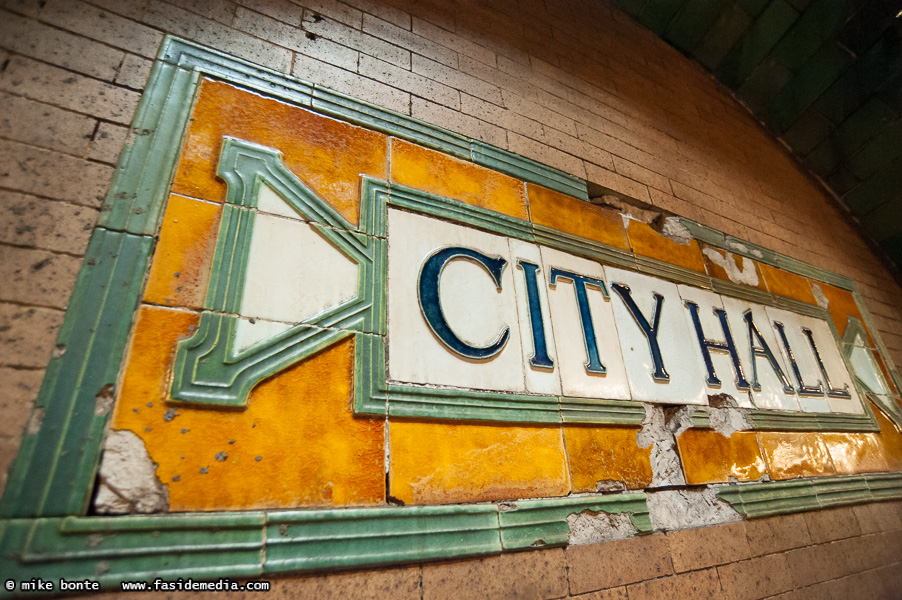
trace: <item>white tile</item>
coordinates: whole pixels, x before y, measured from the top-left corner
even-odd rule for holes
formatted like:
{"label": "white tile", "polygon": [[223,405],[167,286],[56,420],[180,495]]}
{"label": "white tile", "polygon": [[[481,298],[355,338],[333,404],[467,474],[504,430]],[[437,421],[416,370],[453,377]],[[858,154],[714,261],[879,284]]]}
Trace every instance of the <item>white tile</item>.
{"label": "white tile", "polygon": [[[826,321],[803,315],[796,315],[801,326],[806,327],[812,331],[812,337],[823,364],[832,388],[839,389],[847,388],[851,398],[839,398],[827,395],[830,411],[836,413],[863,414],[864,409],[853,380],[848,370],[835,336]],[[809,342],[808,350],[814,355]]]}
{"label": "white tile", "polygon": [[281,216],[297,220],[305,220],[296,209],[292,206],[269,186],[262,182],[258,191],[257,202],[257,207],[258,211]]}
{"label": "white tile", "polygon": [[[559,280],[554,287],[549,288],[548,295],[555,347],[557,352],[557,365],[560,369],[563,395],[572,397],[627,400],[631,398],[628,380],[617,335],[612,305],[613,299],[605,297],[597,287],[587,286],[586,291],[600,360],[606,370],[605,374],[591,373],[587,370],[588,355],[577,300],[575,285],[571,281]],[[599,263],[542,246],[541,252],[547,275],[553,267],[605,282],[605,270]]]}
{"label": "white tile", "polygon": [[856,337],[853,343],[853,348],[850,355],[850,361],[853,372],[869,390],[874,393],[883,396],[889,395],[889,391],[886,385],[882,374],[868,347],[867,339],[860,332]]}
{"label": "white tile", "polygon": [[[678,288],[683,302],[683,313],[690,331],[692,347],[698,360],[699,367],[704,377],[709,395],[727,394],[733,397],[740,406],[750,408],[754,406],[751,401],[748,389],[740,390],[737,386],[738,377],[730,353],[710,347],[708,351],[716,377],[722,382],[720,386],[707,384],[707,370],[690,309],[685,305],[686,301],[695,303],[698,307],[698,317],[705,339],[720,343],[725,343],[726,335],[720,320],[714,310],[723,310],[722,296],[714,292],[680,284]],[[728,326],[744,377],[748,382],[749,374],[743,360],[737,335],[738,329],[743,326],[744,322],[731,322],[727,316]]]}
{"label": "white tile", "polygon": [[232,355],[236,356],[264,341],[272,338],[290,329],[294,325],[287,323],[258,319],[239,318],[237,322],[233,338]]}
{"label": "white tile", "polygon": [[[510,251],[507,239],[470,228],[390,208],[388,216],[389,247],[388,252],[388,351],[389,377],[394,381],[486,390],[525,391],[523,363],[514,284],[515,266],[510,264]],[[509,328],[509,337],[505,346],[492,357],[480,360],[467,359],[454,352],[434,334],[422,313],[418,297],[418,277],[425,262],[434,252],[449,247],[465,247],[493,257],[502,257],[508,261],[502,272],[502,289],[498,290],[492,278],[481,265],[469,260],[455,260],[447,264],[441,275],[440,303],[450,328],[463,341],[474,346],[486,346],[495,340],[505,327]]]}
{"label": "white tile", "polygon": [[[810,345],[802,330],[803,325],[800,320],[802,316],[785,310],[767,306],[766,311],[770,320],[770,324],[783,358],[783,362],[787,367],[786,374],[795,390],[801,409],[806,412],[831,412],[824,390],[823,377],[810,349]],[[776,323],[781,323],[799,373],[798,377],[793,369],[789,351],[780,336]],[[806,394],[799,393],[799,376],[806,387],[821,388],[821,394],[810,393]]]}
{"label": "white tile", "polygon": [[[633,399],[641,401],[680,404],[707,404],[708,400],[701,368],[694,353],[686,345],[693,343],[694,335],[688,328],[683,312],[684,308],[675,284],[637,273],[605,267],[608,282],[610,286],[616,324]],[[621,297],[615,293],[614,283],[624,284],[629,287],[631,297],[648,322],[653,325],[654,294],[658,293],[664,298],[657,330],[657,338],[665,370],[669,375],[669,381],[656,381],[653,376],[654,366],[648,340]]]}
{"label": "white tile", "polygon": [[240,315],[290,323],[303,322],[333,307],[358,297],[358,266],[327,240],[310,224],[262,213],[257,213],[251,238],[246,277]]}
{"label": "white tile", "polygon": [[[523,363],[526,380],[526,387],[529,392],[547,395],[561,395],[560,371],[553,336],[548,294],[548,270],[544,267],[541,253],[538,246],[513,239],[509,239],[514,280],[517,304]],[[538,267],[535,275],[547,354],[554,366],[550,368],[532,365],[530,361],[536,352],[529,307],[526,274],[523,267],[518,265],[521,259]]]}
{"label": "white tile", "polygon": [[760,391],[751,390],[752,402],[759,408],[800,411],[798,399],[794,392],[786,393],[780,380],[767,359],[763,357],[755,357],[751,351],[751,342],[749,328],[743,316],[747,311],[751,311],[752,319],[766,345],[773,354],[775,360],[791,385],[793,381],[776,338],[765,307],[745,300],[722,296],[723,302],[731,327],[735,325],[734,336],[749,383],[753,381],[753,364],[757,366]]}

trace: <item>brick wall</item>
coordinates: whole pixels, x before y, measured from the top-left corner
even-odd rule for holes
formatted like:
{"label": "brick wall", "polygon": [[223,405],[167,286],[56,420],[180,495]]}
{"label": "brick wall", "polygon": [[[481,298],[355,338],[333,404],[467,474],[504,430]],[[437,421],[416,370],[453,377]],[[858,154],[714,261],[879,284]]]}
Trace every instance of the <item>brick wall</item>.
{"label": "brick wall", "polygon": [[[524,0],[462,1],[453,5],[441,0],[170,0],[3,0],[0,12],[0,251],[0,409],[0,482],[2,486],[41,381],[92,228],[156,52],[165,33],[176,34],[533,158],[637,199],[856,279],[895,362],[902,365],[902,290],[844,215],[767,134],[707,76],[654,36],[602,2]],[[448,567],[446,577],[435,566],[423,567],[420,588],[441,590],[440,579],[466,578],[470,568],[490,585],[495,565],[548,561],[547,585],[556,593],[579,588],[579,555],[590,550],[576,548],[490,559]],[[660,554],[658,576],[687,563],[695,571],[628,588],[632,598],[666,585],[725,585],[724,573],[752,569],[749,561],[715,569],[702,558],[670,558],[683,533],[616,543]],[[746,558],[784,570],[801,586],[791,556],[832,552],[847,541],[755,558],[751,523],[722,530],[749,539]],[[817,516],[784,518],[809,527]],[[854,564],[852,572],[878,566]],[[621,597],[616,590],[596,597]],[[390,573],[420,573],[416,568]]]}

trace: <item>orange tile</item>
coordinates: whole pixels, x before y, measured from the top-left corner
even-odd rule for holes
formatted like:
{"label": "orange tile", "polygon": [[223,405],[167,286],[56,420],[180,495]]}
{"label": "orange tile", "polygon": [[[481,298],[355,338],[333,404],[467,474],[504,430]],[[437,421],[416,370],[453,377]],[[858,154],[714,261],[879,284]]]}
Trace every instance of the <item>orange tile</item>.
{"label": "orange tile", "polygon": [[[847,325],[849,316],[857,318],[864,325],[864,320],[852,292],[821,282],[816,282],[820,287],[824,295],[828,301],[828,310],[840,335],[844,336]],[[869,343],[873,348],[873,341],[868,333]]]}
{"label": "orange tile", "polygon": [[700,272],[705,273],[705,264],[697,241],[691,240],[687,245],[672,240],[660,234],[647,224],[637,221],[629,220],[627,230],[630,245],[635,253]]}
{"label": "orange tile", "polygon": [[806,278],[763,263],[759,263],[759,267],[767,287],[767,290],[775,294],[813,304],[817,304],[815,297],[811,289],[811,282]]}
{"label": "orange tile", "polygon": [[197,313],[142,305],[134,331],[125,374],[112,422],[113,429],[128,429],[142,438],[153,461],[158,464],[157,475],[168,488],[171,511],[200,511],[380,504],[384,501],[384,459],[383,420],[354,417],[351,409],[354,345],[350,338],[262,382],[250,392],[248,407],[239,411],[206,408],[167,401],[170,366],[177,340],[187,335],[197,321]]}
{"label": "orange tile", "polygon": [[887,471],[887,465],[882,446],[876,434],[848,433],[823,433],[822,437],[827,447],[837,474],[851,474]]}
{"label": "orange tile", "polygon": [[390,426],[390,494],[408,504],[436,504],[560,496],[566,495],[571,491],[560,427],[528,427],[504,425],[413,422],[409,421],[391,421]]}
{"label": "orange tile", "polygon": [[173,192],[214,201],[223,202],[227,186],[216,174],[223,136],[231,136],[281,150],[285,166],[352,223],[358,223],[360,193],[360,173],[383,179],[387,177],[387,136],[326,117],[284,102],[261,96],[221,82],[203,80],[196,102],[173,184]]}
{"label": "orange tile", "polygon": [[872,409],[878,424],[880,428],[880,432],[877,436],[877,442],[881,446],[888,471],[898,471],[902,470],[902,434],[896,426],[877,408],[872,405]]}
{"label": "orange tile", "polygon": [[526,220],[528,216],[524,184],[520,181],[487,168],[449,156],[393,137],[391,143],[391,177],[392,181],[417,189]]}
{"label": "orange tile", "polygon": [[627,240],[622,218],[616,211],[603,208],[540,186],[528,183],[527,188],[530,218],[534,223],[546,226],[571,234],[620,248],[626,250],[630,249]]}
{"label": "orange tile", "polygon": [[651,448],[640,448],[637,444],[637,428],[625,427],[608,427],[568,425],[564,427],[565,444],[568,455],[574,493],[596,492],[600,484],[611,482],[622,482],[630,489],[640,489],[650,485],[652,478],[650,459]]}
{"label": "orange tile", "polygon": [[221,204],[200,201],[171,194],[166,210],[158,242],[156,246],[144,295],[144,301],[157,304],[193,308],[203,308],[216,244],[221,210]]}
{"label": "orange tile", "polygon": [[743,256],[739,256],[725,250],[703,243],[699,245],[703,254],[706,269],[709,276],[760,289],[765,289],[765,284],[756,261]]}
{"label": "orange tile", "polygon": [[734,432],[729,438],[714,430],[693,428],[685,431],[677,439],[678,447],[687,483],[692,484],[727,482],[732,478],[739,481],[757,481],[768,471],[761,455],[755,433],[745,432]]}
{"label": "orange tile", "polygon": [[771,477],[776,480],[829,475],[836,474],[829,453],[819,433],[772,432],[758,432],[758,437],[761,449],[765,457]]}

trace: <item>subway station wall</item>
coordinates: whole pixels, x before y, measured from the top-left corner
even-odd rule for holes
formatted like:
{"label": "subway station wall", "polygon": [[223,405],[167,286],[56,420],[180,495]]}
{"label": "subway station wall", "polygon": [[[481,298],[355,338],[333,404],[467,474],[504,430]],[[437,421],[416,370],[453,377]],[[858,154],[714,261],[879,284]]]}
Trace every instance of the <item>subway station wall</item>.
{"label": "subway station wall", "polygon": [[[891,421],[899,410],[892,365],[902,359],[900,288],[819,188],[714,84],[659,40],[607,5],[474,4],[448,14],[442,3],[135,3],[125,6],[50,1],[4,8],[0,197],[8,209],[0,232],[7,284],[1,292],[3,429],[4,517],[51,517],[30,523],[32,540],[51,540],[70,531],[55,518],[84,517],[80,531],[112,526],[122,513],[238,513],[251,520],[263,509],[339,509],[431,504],[458,518],[472,502],[531,500],[503,518],[507,505],[480,505],[500,545],[468,539],[457,552],[425,549],[409,560],[494,553],[538,543],[539,533],[517,529],[532,511],[606,510],[631,515],[622,537],[678,526],[651,522],[641,489],[800,479],[796,509],[826,507],[831,493],[814,482],[852,481],[857,487],[839,504],[879,499],[879,477],[900,470],[902,440]],[[644,209],[596,207],[587,202],[590,189],[641,201]],[[449,260],[431,291],[422,281],[430,259],[450,248]],[[339,567],[339,562],[303,564],[295,547],[272,570]],[[773,508],[757,512],[727,489],[720,497],[746,517],[782,513]],[[570,519],[558,516],[544,521],[567,527],[546,545],[573,543]],[[271,532],[305,531],[300,510]],[[167,32],[192,42],[169,41],[147,81]],[[660,404],[708,406],[676,414]],[[10,527],[5,543],[13,547],[20,532]]]}

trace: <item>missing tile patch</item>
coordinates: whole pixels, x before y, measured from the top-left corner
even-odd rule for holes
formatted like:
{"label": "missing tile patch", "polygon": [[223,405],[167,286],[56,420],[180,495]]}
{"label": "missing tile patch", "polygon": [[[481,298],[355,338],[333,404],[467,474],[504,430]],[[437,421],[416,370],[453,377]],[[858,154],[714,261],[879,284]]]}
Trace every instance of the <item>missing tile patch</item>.
{"label": "missing tile patch", "polygon": [[100,483],[94,505],[96,512],[100,514],[140,514],[164,512],[168,511],[168,488],[159,479],[156,474],[156,466],[151,459],[141,438],[131,431],[123,430],[111,430],[105,442],[103,458],[99,473]]}

